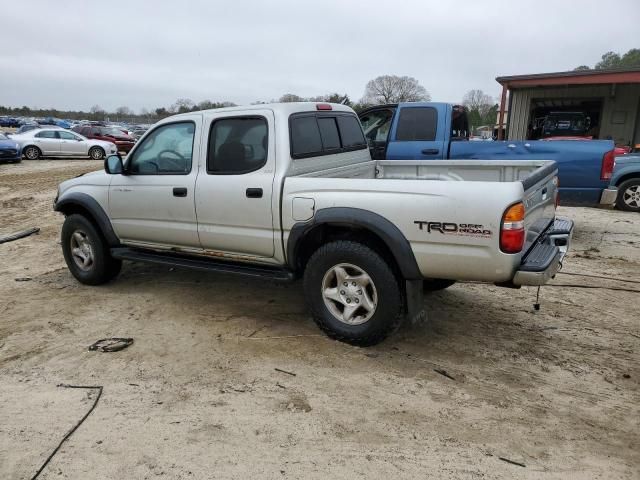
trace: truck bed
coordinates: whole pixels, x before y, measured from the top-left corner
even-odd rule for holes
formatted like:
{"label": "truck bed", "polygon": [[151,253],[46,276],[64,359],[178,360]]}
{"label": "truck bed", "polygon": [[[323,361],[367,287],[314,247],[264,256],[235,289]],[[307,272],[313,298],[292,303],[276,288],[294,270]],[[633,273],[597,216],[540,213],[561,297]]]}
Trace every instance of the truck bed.
{"label": "truck bed", "polygon": [[[517,160],[484,161],[480,160],[433,160],[428,162],[411,160],[377,160],[321,169],[286,177],[283,195],[283,218],[293,218],[292,200],[298,198],[312,198],[315,210],[333,207],[336,198],[340,198],[341,205],[373,211],[397,225],[411,245],[423,275],[428,278],[443,278],[477,280],[505,281],[543,232],[551,226],[555,217],[556,165],[554,161],[536,160],[527,161]],[[526,239],[524,251],[516,255],[499,254],[498,236],[501,226],[501,215],[508,207],[520,201],[524,202],[526,211],[525,221]],[[473,225],[488,233],[484,235],[452,235],[433,233],[419,228],[425,222],[444,222],[457,225]],[[289,224],[283,227],[285,240]]]}

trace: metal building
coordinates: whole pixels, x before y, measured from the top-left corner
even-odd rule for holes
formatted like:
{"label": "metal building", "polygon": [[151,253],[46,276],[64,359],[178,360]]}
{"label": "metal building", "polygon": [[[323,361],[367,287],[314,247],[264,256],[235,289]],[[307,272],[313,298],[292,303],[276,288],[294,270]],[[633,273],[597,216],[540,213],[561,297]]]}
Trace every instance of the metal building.
{"label": "metal building", "polygon": [[[640,143],[640,68],[619,70],[588,70],[499,77],[495,79],[503,86],[500,106],[498,124],[502,125],[506,116],[506,139],[518,140],[543,138],[564,129],[561,136],[570,136],[571,128],[577,132],[574,136],[588,136],[601,139],[613,139],[617,145],[632,145]],[[552,130],[551,123],[559,130]],[[505,134],[499,130],[499,138]]]}

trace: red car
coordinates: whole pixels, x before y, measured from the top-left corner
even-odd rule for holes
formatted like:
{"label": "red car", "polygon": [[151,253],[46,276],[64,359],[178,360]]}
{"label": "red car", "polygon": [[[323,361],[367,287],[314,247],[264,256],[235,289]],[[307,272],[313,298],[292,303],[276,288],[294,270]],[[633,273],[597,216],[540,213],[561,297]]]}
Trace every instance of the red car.
{"label": "red car", "polygon": [[75,126],[72,130],[90,139],[95,139],[107,141],[114,143],[117,147],[118,151],[128,153],[132,148],[135,143],[135,139],[118,128],[110,126],[105,126],[90,125],[86,126]]}

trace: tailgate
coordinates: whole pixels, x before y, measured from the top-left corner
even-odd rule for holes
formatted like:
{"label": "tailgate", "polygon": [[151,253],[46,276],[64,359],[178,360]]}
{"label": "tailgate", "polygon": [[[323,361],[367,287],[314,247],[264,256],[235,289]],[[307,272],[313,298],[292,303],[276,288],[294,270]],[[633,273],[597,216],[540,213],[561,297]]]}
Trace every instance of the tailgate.
{"label": "tailgate", "polygon": [[556,200],[558,188],[557,172],[557,163],[550,161],[534,171],[526,178],[521,180],[523,185],[524,191],[525,218],[524,220],[526,235],[524,250],[526,253],[542,233],[553,223],[555,218]]}

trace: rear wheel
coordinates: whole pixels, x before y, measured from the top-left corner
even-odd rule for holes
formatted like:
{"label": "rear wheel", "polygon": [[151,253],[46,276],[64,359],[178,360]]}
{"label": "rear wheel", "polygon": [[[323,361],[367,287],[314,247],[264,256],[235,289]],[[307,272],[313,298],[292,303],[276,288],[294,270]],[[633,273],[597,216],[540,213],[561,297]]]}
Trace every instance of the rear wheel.
{"label": "rear wheel", "polygon": [[24,149],[24,155],[27,159],[32,160],[36,160],[41,156],[41,152],[39,148],[34,146],[29,146]]}
{"label": "rear wheel", "polygon": [[377,252],[362,244],[351,241],[336,241],[322,246],[312,256],[306,266],[304,277],[305,296],[310,306],[316,324],[330,337],[355,345],[368,346],[379,343],[399,327],[404,317],[403,298],[399,280],[391,268]]}
{"label": "rear wheel", "polygon": [[122,262],[111,257],[106,241],[90,220],[83,215],[73,214],[66,218],[62,229],[61,240],[64,258],[70,271],[79,282],[89,285],[99,285],[107,282],[117,276],[120,271]]}
{"label": "rear wheel", "polygon": [[640,178],[632,178],[621,183],[618,187],[618,195],[616,201],[617,208],[621,210],[628,211],[640,212]]}
{"label": "rear wheel", "polygon": [[94,147],[89,150],[89,157],[95,160],[101,160],[105,157],[105,153],[103,149],[99,147]]}

